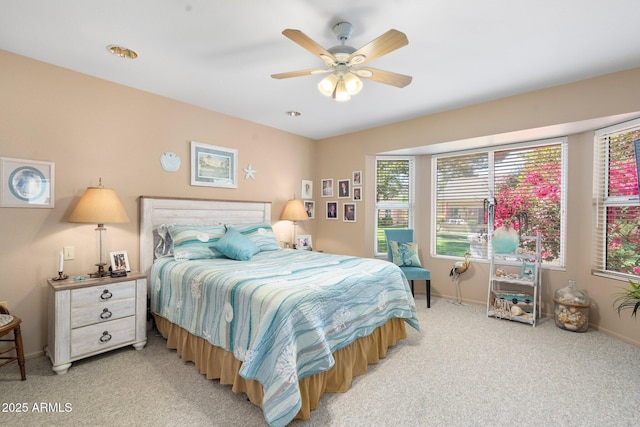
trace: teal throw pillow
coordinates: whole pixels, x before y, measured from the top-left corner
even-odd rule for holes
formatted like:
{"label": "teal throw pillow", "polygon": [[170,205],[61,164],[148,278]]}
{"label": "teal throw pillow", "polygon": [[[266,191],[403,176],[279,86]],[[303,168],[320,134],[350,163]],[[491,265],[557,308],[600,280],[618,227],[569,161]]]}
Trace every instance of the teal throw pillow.
{"label": "teal throw pillow", "polygon": [[220,252],[229,258],[241,261],[247,261],[260,251],[259,247],[253,242],[239,232],[233,229],[229,229],[218,241],[211,246],[211,248]]}
{"label": "teal throw pillow", "polygon": [[402,267],[422,267],[418,254],[418,244],[415,242],[405,242],[389,241],[392,253],[393,263]]}

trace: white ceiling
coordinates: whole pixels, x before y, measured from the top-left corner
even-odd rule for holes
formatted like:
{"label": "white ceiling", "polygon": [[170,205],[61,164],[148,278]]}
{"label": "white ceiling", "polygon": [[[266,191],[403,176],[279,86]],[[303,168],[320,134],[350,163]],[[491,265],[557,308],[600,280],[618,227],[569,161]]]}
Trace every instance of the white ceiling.
{"label": "white ceiling", "polygon": [[[0,5],[0,49],[188,103],[314,139],[320,139],[640,66],[640,0],[353,0],[54,0],[1,0]],[[299,29],[325,48],[339,44],[331,28],[338,21],[352,22],[354,29],[349,45],[358,48],[392,28],[406,33],[410,44],[366,65],[413,76],[413,83],[401,89],[365,80],[363,91],[344,104],[321,95],[315,87],[322,76],[309,76],[280,80],[271,79],[270,74],[324,66],[321,60],[280,34],[286,28]],[[124,60],[108,53],[107,46],[116,44],[131,48],[140,54],[137,60]],[[303,114],[293,119],[284,113],[292,109]]]}

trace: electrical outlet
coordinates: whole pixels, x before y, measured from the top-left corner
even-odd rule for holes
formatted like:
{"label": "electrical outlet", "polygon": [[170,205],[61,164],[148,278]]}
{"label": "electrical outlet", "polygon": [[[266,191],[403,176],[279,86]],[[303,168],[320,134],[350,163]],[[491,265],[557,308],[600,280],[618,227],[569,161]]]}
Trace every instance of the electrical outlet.
{"label": "electrical outlet", "polygon": [[63,249],[64,256],[64,260],[71,260],[75,259],[75,247],[71,246],[64,246]]}

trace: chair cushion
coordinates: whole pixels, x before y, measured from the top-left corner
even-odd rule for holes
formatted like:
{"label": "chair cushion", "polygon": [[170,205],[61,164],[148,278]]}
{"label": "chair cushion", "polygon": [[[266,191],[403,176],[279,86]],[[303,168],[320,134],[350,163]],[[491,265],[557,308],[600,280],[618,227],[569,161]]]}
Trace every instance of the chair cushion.
{"label": "chair cushion", "polygon": [[394,264],[403,267],[422,267],[418,255],[418,246],[416,242],[404,242],[390,241],[389,244],[390,245]]}
{"label": "chair cushion", "polygon": [[423,268],[417,267],[400,267],[405,276],[407,280],[430,280],[431,275],[429,270]]}
{"label": "chair cushion", "polygon": [[12,322],[14,317],[11,315],[4,314],[0,314],[0,327],[7,325]]}

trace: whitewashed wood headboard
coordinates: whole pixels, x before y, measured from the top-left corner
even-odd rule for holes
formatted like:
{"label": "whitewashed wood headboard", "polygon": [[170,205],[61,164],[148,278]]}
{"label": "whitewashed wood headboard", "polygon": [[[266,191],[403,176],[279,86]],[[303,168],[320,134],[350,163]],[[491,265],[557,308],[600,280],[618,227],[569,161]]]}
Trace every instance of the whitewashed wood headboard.
{"label": "whitewashed wood headboard", "polygon": [[139,238],[140,272],[149,275],[154,259],[154,231],[157,226],[164,224],[196,224],[200,225],[254,223],[265,222],[271,224],[271,202],[249,201],[232,201],[144,196],[140,196],[139,202],[140,233]]}

